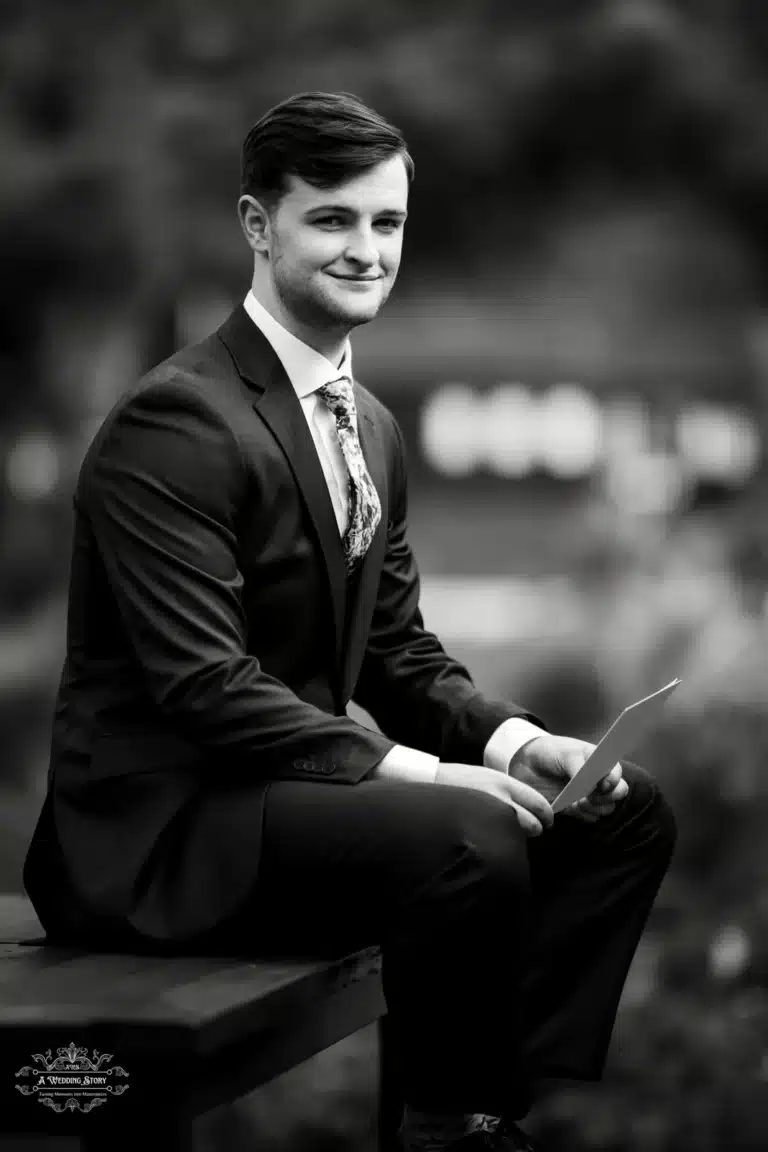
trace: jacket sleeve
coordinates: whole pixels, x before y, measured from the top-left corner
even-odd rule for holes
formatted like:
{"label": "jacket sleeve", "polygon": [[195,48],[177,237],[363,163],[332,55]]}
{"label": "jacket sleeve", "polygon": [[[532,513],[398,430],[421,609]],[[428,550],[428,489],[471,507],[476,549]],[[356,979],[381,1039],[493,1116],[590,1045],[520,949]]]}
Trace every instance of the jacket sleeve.
{"label": "jacket sleeve", "polygon": [[547,730],[542,721],[516,704],[491,700],[478,691],[467,668],[447,654],[436,635],[425,628],[419,605],[420,576],[407,536],[407,493],[406,454],[402,433],[395,417],[391,417],[396,444],[396,478],[386,552],[369,637],[353,699],[369,712],[383,732],[399,743],[441,756],[442,761],[482,764],[485,746],[493,733],[508,718],[521,717]]}
{"label": "jacket sleeve", "polygon": [[130,643],[152,699],[180,733],[203,748],[228,753],[263,778],[310,779],[352,784],[363,778],[393,746],[393,741],[345,716],[333,716],[299,698],[288,686],[263,671],[256,656],[246,653],[246,622],[242,601],[243,577],[238,567],[236,521],[245,493],[246,473],[240,447],[231,428],[200,391],[182,381],[156,382],[128,397],[113,419],[95,438],[81,472],[80,503],[85,511]]}

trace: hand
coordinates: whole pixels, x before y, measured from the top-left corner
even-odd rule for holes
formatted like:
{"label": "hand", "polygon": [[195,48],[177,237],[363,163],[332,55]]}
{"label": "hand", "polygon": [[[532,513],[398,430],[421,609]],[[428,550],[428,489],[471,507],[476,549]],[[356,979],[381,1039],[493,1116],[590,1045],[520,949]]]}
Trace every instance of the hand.
{"label": "hand", "polygon": [[494,769],[460,763],[444,763],[439,763],[435,782],[443,785],[468,788],[484,792],[512,806],[516,811],[519,824],[527,836],[538,836],[553,823],[554,815],[547,799],[537,790],[525,783]]}
{"label": "hand", "polygon": [[[545,795],[550,804],[593,752],[595,745],[575,738],[557,736],[546,733],[522,746],[511,760],[508,775]],[[614,811],[616,804],[626,797],[629,789],[619,763],[604,776],[586,798],[564,809],[563,813],[591,823]]]}

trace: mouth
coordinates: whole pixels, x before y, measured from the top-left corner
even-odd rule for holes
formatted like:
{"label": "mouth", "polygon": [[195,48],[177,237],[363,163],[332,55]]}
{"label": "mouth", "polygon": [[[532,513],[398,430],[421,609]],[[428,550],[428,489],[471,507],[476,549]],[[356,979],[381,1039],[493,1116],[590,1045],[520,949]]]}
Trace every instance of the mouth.
{"label": "mouth", "polygon": [[377,281],[382,278],[379,276],[362,276],[346,275],[331,273],[327,274],[333,277],[333,278],[353,283],[372,283]]}

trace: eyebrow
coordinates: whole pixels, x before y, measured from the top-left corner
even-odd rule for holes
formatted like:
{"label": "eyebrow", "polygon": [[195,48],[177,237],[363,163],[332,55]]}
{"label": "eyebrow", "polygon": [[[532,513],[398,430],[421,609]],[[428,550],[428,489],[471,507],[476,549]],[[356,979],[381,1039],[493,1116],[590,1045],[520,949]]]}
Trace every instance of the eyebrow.
{"label": "eyebrow", "polygon": [[[348,215],[356,215],[356,210],[347,205],[339,204],[331,204],[313,207],[304,214],[308,216],[320,213],[338,213]],[[386,216],[404,220],[408,215],[407,211],[396,209],[382,209],[374,215],[381,216]]]}

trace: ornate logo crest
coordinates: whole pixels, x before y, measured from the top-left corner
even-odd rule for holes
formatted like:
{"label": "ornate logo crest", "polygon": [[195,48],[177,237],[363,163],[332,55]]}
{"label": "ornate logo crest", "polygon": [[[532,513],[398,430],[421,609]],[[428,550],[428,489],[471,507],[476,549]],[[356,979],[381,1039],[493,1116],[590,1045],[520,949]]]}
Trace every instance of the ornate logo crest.
{"label": "ornate logo crest", "polygon": [[92,1060],[88,1055],[88,1050],[71,1043],[67,1048],[57,1048],[57,1055],[52,1058],[50,1048],[44,1053],[32,1054],[32,1060],[38,1063],[38,1067],[24,1066],[16,1072],[16,1077],[33,1077],[35,1082],[15,1085],[24,1096],[35,1096],[42,1105],[58,1112],[79,1110],[85,1113],[106,1102],[109,1095],[122,1095],[130,1086],[125,1083],[115,1083],[112,1078],[127,1077],[128,1073],[120,1066],[105,1067],[113,1058],[112,1054],[100,1053],[94,1048]]}

